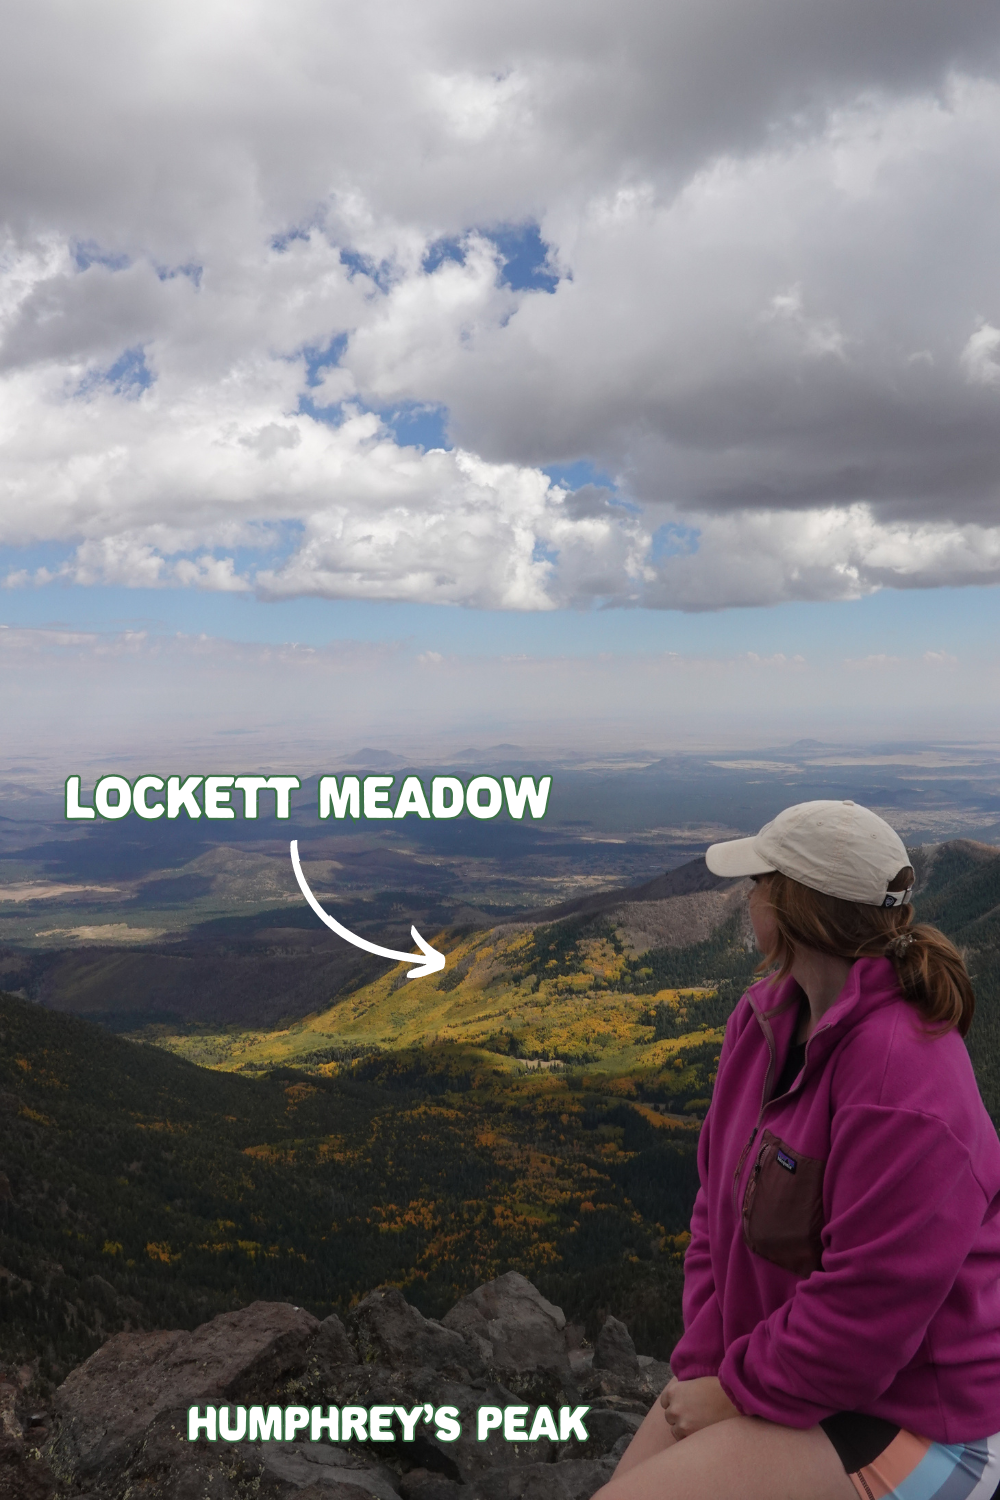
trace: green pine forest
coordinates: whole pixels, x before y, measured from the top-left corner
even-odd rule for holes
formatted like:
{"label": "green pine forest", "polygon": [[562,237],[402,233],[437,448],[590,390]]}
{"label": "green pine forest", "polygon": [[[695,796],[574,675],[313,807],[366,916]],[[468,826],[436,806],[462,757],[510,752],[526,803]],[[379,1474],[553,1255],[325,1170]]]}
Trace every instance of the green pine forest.
{"label": "green pine forest", "polygon": [[[708,1105],[726,1017],[751,976],[755,959],[735,918],[702,944],[629,957],[606,918],[582,917],[512,934],[454,931],[443,936],[451,955],[444,974],[402,988],[399,970],[333,1001],[328,1010],[270,1033],[149,1028],[138,1041],[7,995],[0,996],[0,1324],[4,1365],[31,1364],[41,1388],[55,1384],[113,1331],[127,1327],[192,1327],[216,1313],[260,1298],[292,1301],[318,1314],[345,1311],[375,1284],[394,1283],[427,1315],[439,1316],[473,1286],[508,1269],[519,1269],[593,1336],[608,1311],[626,1320],[640,1351],[667,1357],[679,1331],[682,1258],[696,1181],[696,1132]],[[938,924],[964,951],[977,990],[977,1015],[968,1043],[984,1101],[1000,1126],[1000,856],[982,846],[959,843],[916,853],[919,919]]]}

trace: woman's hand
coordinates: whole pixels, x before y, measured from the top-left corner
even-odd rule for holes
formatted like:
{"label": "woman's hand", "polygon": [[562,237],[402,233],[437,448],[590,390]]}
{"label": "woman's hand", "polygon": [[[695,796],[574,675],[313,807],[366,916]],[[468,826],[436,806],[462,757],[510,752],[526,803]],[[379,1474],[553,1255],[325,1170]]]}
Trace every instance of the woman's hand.
{"label": "woman's hand", "polygon": [[681,1382],[675,1376],[665,1387],[659,1399],[674,1438],[678,1440],[715,1423],[741,1414],[725,1394],[717,1377],[701,1377]]}

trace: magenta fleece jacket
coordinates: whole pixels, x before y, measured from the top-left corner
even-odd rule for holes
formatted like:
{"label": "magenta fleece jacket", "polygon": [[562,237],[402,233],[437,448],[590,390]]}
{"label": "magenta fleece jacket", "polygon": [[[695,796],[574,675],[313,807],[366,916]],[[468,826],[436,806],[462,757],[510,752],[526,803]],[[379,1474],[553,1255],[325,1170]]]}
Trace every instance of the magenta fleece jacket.
{"label": "magenta fleece jacket", "polygon": [[809,1428],[836,1411],[868,1412],[938,1442],[966,1442],[1000,1432],[1000,1142],[982,1103],[965,1045],[956,1032],[929,1037],[921,1014],[903,998],[889,959],[862,959],[808,1041],[804,1067],[787,1094],[766,1103],[793,1039],[801,993],[793,981],[760,981],[742,998],[727,1026],[712,1103],[698,1144],[700,1179],[685,1262],[684,1333],[671,1357],[673,1372],[680,1380],[715,1374],[738,1409],[795,1428]]}

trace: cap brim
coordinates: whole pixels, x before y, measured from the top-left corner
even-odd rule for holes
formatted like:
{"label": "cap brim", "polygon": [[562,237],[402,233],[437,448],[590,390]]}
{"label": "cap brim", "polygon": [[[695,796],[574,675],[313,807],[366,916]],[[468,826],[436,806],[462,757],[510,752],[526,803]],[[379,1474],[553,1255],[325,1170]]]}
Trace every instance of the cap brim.
{"label": "cap brim", "polygon": [[760,856],[755,847],[756,839],[752,837],[715,844],[709,847],[705,856],[707,866],[712,873],[724,877],[742,877],[773,873],[776,867]]}

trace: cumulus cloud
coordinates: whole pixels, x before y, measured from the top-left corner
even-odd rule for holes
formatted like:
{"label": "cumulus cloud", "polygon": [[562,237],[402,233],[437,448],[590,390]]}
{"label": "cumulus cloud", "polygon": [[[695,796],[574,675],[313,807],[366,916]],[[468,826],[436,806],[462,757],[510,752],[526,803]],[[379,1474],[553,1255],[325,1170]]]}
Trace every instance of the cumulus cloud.
{"label": "cumulus cloud", "polygon": [[942,520],[930,522],[879,521],[871,506],[855,505],[770,514],[758,511],[703,515],[697,552],[665,558],[644,591],[645,602],[667,608],[710,609],[726,605],[756,606],[792,600],[821,599],[831,601],[858,598],[884,587],[915,588],[1000,583],[1000,528]]}
{"label": "cumulus cloud", "polygon": [[960,356],[961,365],[969,381],[974,384],[989,385],[1000,384],[1000,329],[984,322],[969,338]]}
{"label": "cumulus cloud", "polygon": [[[117,583],[531,609],[594,604],[701,609],[1000,579],[1000,316],[994,271],[1000,223],[1000,13],[984,0],[838,0],[834,5],[785,0],[547,4],[306,4],[154,3],[127,11],[107,0],[74,11],[40,0],[16,14],[0,63],[0,195],[6,217],[0,249],[0,541],[15,551],[6,584]],[[63,544],[62,562],[30,567],[15,552],[37,541]],[[544,469],[582,464],[594,480],[556,483]]]}

